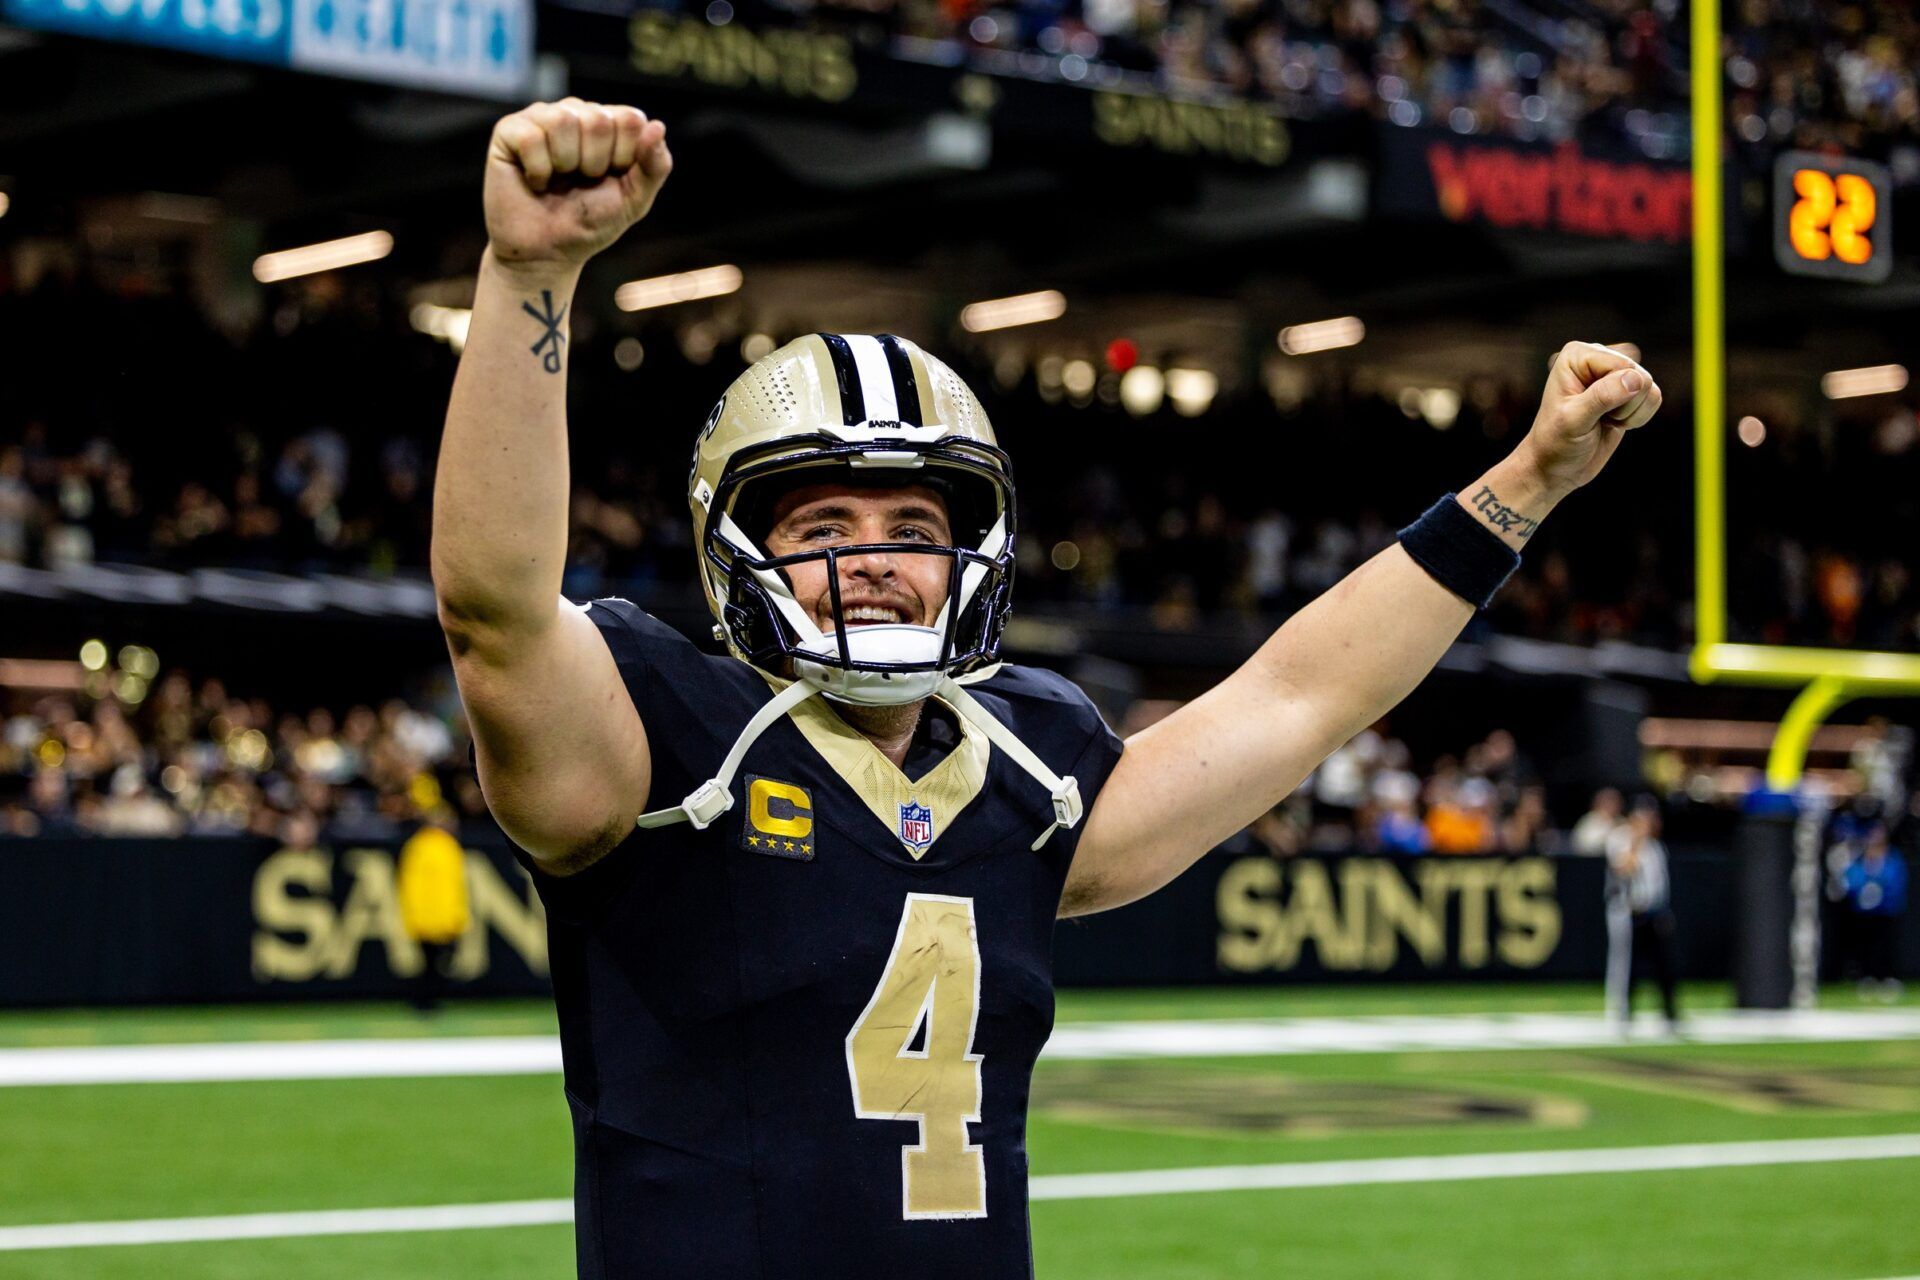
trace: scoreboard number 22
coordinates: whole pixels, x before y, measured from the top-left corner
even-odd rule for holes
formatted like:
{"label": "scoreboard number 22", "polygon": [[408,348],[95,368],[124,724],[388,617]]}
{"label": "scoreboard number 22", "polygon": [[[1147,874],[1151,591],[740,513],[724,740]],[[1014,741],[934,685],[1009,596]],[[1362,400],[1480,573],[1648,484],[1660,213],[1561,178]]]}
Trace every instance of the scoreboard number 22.
{"label": "scoreboard number 22", "polygon": [[1806,152],[1785,152],[1775,162],[1775,254],[1782,268],[1793,274],[1875,283],[1886,279],[1892,267],[1889,206],[1891,184],[1886,170],[1873,162]]}

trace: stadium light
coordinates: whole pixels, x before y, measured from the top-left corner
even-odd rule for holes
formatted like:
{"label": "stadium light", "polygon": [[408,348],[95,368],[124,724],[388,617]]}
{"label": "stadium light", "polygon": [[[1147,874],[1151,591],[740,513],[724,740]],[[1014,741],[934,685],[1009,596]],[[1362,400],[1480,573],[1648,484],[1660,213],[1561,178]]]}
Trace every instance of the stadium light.
{"label": "stadium light", "polygon": [[1290,355],[1300,355],[1356,345],[1365,337],[1365,326],[1358,317],[1347,316],[1282,328],[1278,335],[1278,345],[1281,351]]}
{"label": "stadium light", "polygon": [[1058,319],[1066,311],[1066,301],[1063,294],[1056,290],[1046,290],[967,304],[960,312],[961,325],[969,332],[977,333]]}
{"label": "stadium light", "polygon": [[1908,373],[1904,366],[1896,364],[1883,365],[1827,372],[1821,379],[1821,390],[1828,399],[1838,399],[1897,392],[1905,388],[1908,382]]}
{"label": "stadium light", "polygon": [[1121,376],[1119,388],[1121,402],[1127,411],[1136,416],[1147,416],[1157,411],[1163,403],[1165,380],[1161,370],[1151,365],[1136,365]]}
{"label": "stadium light", "polygon": [[724,264],[706,268],[628,282],[619,286],[614,293],[615,304],[622,310],[630,312],[731,294],[741,288],[744,275],[736,265]]}
{"label": "stadium light", "polygon": [[1171,368],[1166,371],[1164,379],[1166,396],[1173,404],[1175,411],[1182,416],[1193,417],[1204,413],[1210,407],[1218,389],[1218,377],[1207,369]]}
{"label": "stadium light", "polygon": [[358,235],[265,254],[256,259],[253,265],[253,274],[260,283],[269,283],[383,259],[392,252],[393,238],[387,231],[374,231]]}

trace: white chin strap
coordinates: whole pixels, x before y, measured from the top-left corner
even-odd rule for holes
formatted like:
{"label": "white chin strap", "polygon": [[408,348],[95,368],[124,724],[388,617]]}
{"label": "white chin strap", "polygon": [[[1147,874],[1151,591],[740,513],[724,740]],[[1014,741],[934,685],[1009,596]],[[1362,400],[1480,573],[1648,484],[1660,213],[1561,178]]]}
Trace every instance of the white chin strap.
{"label": "white chin strap", "polygon": [[[717,773],[685,798],[679,806],[646,812],[635,820],[639,828],[655,828],[686,821],[696,829],[705,829],[733,806],[732,783],[751,745],[771,726],[806,699],[829,691],[809,677],[802,677],[779,692],[750,719],[727,754]],[[1030,846],[1038,851],[1058,829],[1076,827],[1084,812],[1076,778],[1056,776],[1033,752],[954,680],[936,672],[933,690],[1049,792],[1053,810],[1053,821]],[[922,632],[927,628],[900,628]]]}

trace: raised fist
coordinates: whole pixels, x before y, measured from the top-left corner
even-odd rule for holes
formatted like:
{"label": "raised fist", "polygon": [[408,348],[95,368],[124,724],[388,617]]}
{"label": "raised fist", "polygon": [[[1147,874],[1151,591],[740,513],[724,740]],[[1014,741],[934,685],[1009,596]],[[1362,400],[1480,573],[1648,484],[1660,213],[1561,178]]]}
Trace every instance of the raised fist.
{"label": "raised fist", "polygon": [[665,138],[665,125],[631,106],[607,106],[569,97],[555,103],[537,103],[501,119],[493,129],[484,182],[485,217],[493,258],[508,268],[571,270],[610,244],[647,213],[673,166]]}
{"label": "raised fist", "polygon": [[1612,456],[1627,431],[1642,426],[1653,417],[1664,399],[1660,387],[1632,355],[1639,353],[1629,343],[1612,347],[1578,341],[1568,343],[1554,359],[1536,421],[1521,447],[1530,454],[1551,490],[1564,493],[1590,482]]}

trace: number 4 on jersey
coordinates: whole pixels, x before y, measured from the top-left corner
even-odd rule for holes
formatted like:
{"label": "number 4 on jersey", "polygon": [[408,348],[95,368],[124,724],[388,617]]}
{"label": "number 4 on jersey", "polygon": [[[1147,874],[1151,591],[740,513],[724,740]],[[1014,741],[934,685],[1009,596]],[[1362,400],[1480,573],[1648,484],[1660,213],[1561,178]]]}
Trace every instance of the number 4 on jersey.
{"label": "number 4 on jersey", "polygon": [[971,1052],[979,1004],[980,959],[972,899],[914,893],[908,894],[893,948],[874,994],[847,1037],[846,1054],[857,1118],[918,1121],[920,1142],[902,1149],[903,1218],[969,1218],[986,1216],[984,1157],[980,1146],[970,1143],[967,1124],[981,1119],[982,1056]]}

